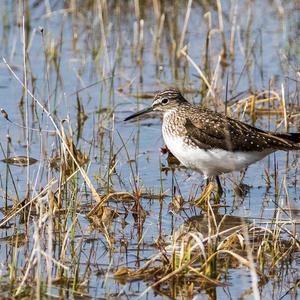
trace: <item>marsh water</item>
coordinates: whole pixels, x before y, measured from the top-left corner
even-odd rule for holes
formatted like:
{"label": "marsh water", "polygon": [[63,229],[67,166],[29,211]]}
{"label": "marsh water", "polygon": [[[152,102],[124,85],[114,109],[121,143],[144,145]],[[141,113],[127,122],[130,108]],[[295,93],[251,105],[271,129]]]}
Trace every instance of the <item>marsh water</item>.
{"label": "marsh water", "polygon": [[[207,223],[205,210],[192,204],[203,192],[207,181],[200,175],[189,170],[169,168],[161,132],[161,116],[152,114],[137,121],[123,122],[126,116],[151,104],[154,92],[170,86],[179,88],[188,100],[224,113],[226,100],[230,115],[265,130],[298,132],[300,127],[299,100],[300,1],[41,1],[37,0],[19,1],[0,0],[0,102],[10,121],[4,116],[0,121],[1,157],[30,156],[38,161],[34,164],[20,167],[2,161],[0,169],[1,220],[18,203],[23,203],[39,194],[52,179],[60,180],[61,169],[54,166],[62,147],[47,112],[40,108],[17,80],[16,75],[48,111],[58,125],[88,159],[84,167],[99,195],[118,193],[138,195],[140,207],[132,197],[112,196],[105,205],[116,213],[113,217],[109,214],[107,222],[98,226],[87,216],[97,203],[79,172],[63,192],[64,202],[60,212],[55,214],[51,222],[41,211],[46,208],[49,199],[44,195],[30,205],[27,223],[17,214],[0,229],[0,256],[1,296],[16,295],[36,295],[35,280],[39,280],[39,293],[53,297],[111,299],[185,299],[253,299],[253,276],[247,267],[231,265],[221,277],[224,285],[197,287],[189,297],[180,284],[154,287],[143,293],[156,279],[143,276],[133,279],[116,276],[117,270],[137,270],[158,253],[160,243],[171,243],[172,237],[187,224],[207,237]],[[225,192],[216,214],[229,216],[226,227],[236,226],[238,216],[260,227],[271,228],[275,221],[285,226],[287,233],[281,236],[283,243],[292,236],[299,239],[299,152],[278,152],[251,166],[245,171],[225,175],[221,177]],[[283,261],[268,281],[258,285],[261,299],[296,299],[299,292],[299,251],[294,251],[287,261]],[[214,95],[210,94],[196,68],[188,57],[202,70],[213,87]],[[261,95],[252,109],[250,95]],[[279,97],[271,101],[258,101],[275,95]],[[47,282],[50,273],[52,282]]]}

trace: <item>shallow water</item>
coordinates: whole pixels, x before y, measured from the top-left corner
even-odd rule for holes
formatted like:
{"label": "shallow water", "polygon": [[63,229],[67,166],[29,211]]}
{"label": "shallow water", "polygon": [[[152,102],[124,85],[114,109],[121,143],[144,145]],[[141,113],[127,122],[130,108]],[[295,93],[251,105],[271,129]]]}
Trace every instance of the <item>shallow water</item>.
{"label": "shallow water", "polygon": [[[100,194],[108,190],[133,192],[137,187],[149,196],[140,199],[145,214],[144,218],[135,216],[132,202],[109,201],[109,205],[120,213],[107,229],[113,244],[113,251],[109,251],[103,229],[91,226],[86,214],[95,203],[80,176],[77,183],[78,194],[70,192],[73,210],[64,219],[70,230],[75,213],[78,218],[64,262],[72,276],[77,262],[79,278],[83,278],[81,289],[82,297],[103,298],[137,298],[149,286],[146,280],[118,283],[113,276],[114,272],[121,267],[137,269],[158,252],[155,242],[161,237],[167,241],[191,217],[204,214],[202,210],[191,205],[188,200],[200,196],[206,181],[198,174],[185,170],[163,173],[160,165],[167,165],[166,155],[161,155],[160,148],[164,146],[161,134],[161,119],[149,117],[138,122],[123,122],[124,117],[150,104],[154,92],[168,86],[178,86],[190,101],[203,104],[201,92],[202,85],[197,72],[182,55],[178,60],[172,45],[179,41],[185,18],[187,2],[165,3],[166,18],[160,39],[159,47],[155,48],[155,38],[158,26],[152,1],[140,2],[139,13],[133,3],[111,2],[100,1],[90,5],[85,2],[25,1],[30,18],[30,28],[26,32],[29,44],[27,62],[28,87],[57,120],[66,120],[63,125],[67,132],[68,120],[74,132],[74,144],[90,157],[88,175]],[[193,3],[183,46],[187,44],[188,54],[204,71],[205,43],[208,29],[207,20],[210,14],[212,27],[209,54],[210,75],[214,73],[217,66],[216,97],[226,99],[226,81],[228,76],[228,99],[240,94],[238,100],[254,92],[274,90],[281,95],[283,85],[288,109],[299,104],[299,8],[297,1],[242,1],[222,2],[225,42],[229,50],[233,19],[236,10],[235,38],[233,46],[234,58],[227,57],[223,65],[217,64],[222,48],[216,4]],[[298,153],[279,152],[248,168],[242,182],[250,186],[249,194],[240,198],[233,190],[242,177],[239,172],[221,177],[226,191],[218,213],[247,218],[262,226],[269,226],[279,206],[299,209],[299,190]],[[58,178],[58,172],[48,166],[58,147],[57,139],[52,133],[29,133],[30,156],[38,159],[38,163],[26,168],[10,166],[11,176],[4,162],[0,167],[3,208],[6,192],[9,200],[17,198],[13,180],[20,200],[25,198],[29,178],[32,196],[36,195],[51,178]],[[0,53],[20,78],[24,81],[22,41],[22,7],[14,2],[1,0]],[[17,269],[28,268],[28,255],[34,246],[34,222],[42,223],[38,213],[33,212],[30,227],[26,228],[17,218],[11,220],[9,228],[0,229],[1,271],[4,286],[9,281],[9,264],[13,261],[15,248],[4,238],[22,232],[29,238],[18,248]],[[229,268],[225,286],[212,289],[199,289],[195,295],[199,299],[251,298],[254,294],[245,292],[251,288],[251,274],[246,268]],[[0,67],[0,93],[1,105],[14,123],[26,125],[25,106],[20,105],[23,89],[2,61]],[[261,298],[278,299],[286,293],[288,298],[297,297],[289,289],[299,276],[299,254],[295,253],[296,257],[281,274],[278,270],[277,278],[261,287]],[[10,156],[26,155],[26,132],[2,118],[0,122],[1,145],[6,153],[7,135],[11,137]],[[28,98],[28,127],[53,130],[49,117]],[[285,131],[282,113],[270,116],[257,114],[255,126]],[[170,204],[174,191],[173,185],[185,201],[183,210],[171,214]],[[48,293],[70,297],[74,291],[71,283],[63,288],[57,283]],[[52,256],[59,261],[61,248],[60,238],[53,236]],[[204,104],[221,111],[225,108],[208,97]],[[151,289],[144,298],[168,299]],[[116,172],[108,176],[112,154],[115,154]],[[47,249],[47,225],[40,241],[42,249]],[[294,117],[289,129],[296,132],[299,127],[299,117]],[[143,34],[138,34],[138,18],[145,20]],[[242,113],[238,114],[234,105],[232,116],[242,118]],[[10,287],[4,287],[2,295],[10,295]],[[47,199],[40,199],[39,205],[47,207]],[[53,275],[57,276],[58,265],[53,264]],[[243,119],[250,123],[252,118],[246,113]],[[153,196],[166,193],[162,201]],[[281,212],[279,217],[285,220],[290,217]],[[299,229],[291,225],[290,230],[298,234]],[[299,223],[299,216],[296,211],[294,218]],[[271,174],[269,187],[266,174]],[[103,14],[101,19],[99,12],[101,6]],[[281,105],[276,103],[273,108]]]}

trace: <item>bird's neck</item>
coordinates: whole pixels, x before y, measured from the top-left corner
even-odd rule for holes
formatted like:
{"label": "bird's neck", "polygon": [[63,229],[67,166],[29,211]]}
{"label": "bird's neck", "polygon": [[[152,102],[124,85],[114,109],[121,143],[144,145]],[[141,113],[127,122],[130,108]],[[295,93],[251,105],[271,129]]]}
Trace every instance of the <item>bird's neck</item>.
{"label": "bird's neck", "polygon": [[163,124],[162,129],[166,134],[171,135],[178,135],[178,132],[184,134],[185,130],[185,127],[186,119],[183,112],[180,108],[181,107],[177,107],[169,110],[163,114]]}

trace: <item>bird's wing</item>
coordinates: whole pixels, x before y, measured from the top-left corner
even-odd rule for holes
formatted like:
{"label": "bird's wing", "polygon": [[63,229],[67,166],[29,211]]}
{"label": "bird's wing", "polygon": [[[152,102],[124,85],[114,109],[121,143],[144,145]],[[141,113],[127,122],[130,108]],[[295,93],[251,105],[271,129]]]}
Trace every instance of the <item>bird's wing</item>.
{"label": "bird's wing", "polygon": [[299,149],[299,146],[292,141],[278,135],[273,135],[239,121],[224,116],[220,114],[213,113],[213,115],[204,111],[204,115],[199,114],[195,114],[186,120],[185,127],[189,137],[193,142],[196,145],[204,149],[211,149],[216,148],[231,151],[253,151],[276,150],[290,150]]}

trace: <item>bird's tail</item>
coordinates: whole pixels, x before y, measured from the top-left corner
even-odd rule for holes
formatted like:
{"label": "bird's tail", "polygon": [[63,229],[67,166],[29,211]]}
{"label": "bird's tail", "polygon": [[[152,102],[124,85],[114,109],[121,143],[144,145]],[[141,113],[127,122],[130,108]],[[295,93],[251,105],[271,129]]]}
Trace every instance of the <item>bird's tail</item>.
{"label": "bird's tail", "polygon": [[290,142],[296,143],[300,143],[300,133],[273,133],[271,134],[282,139],[286,140]]}

